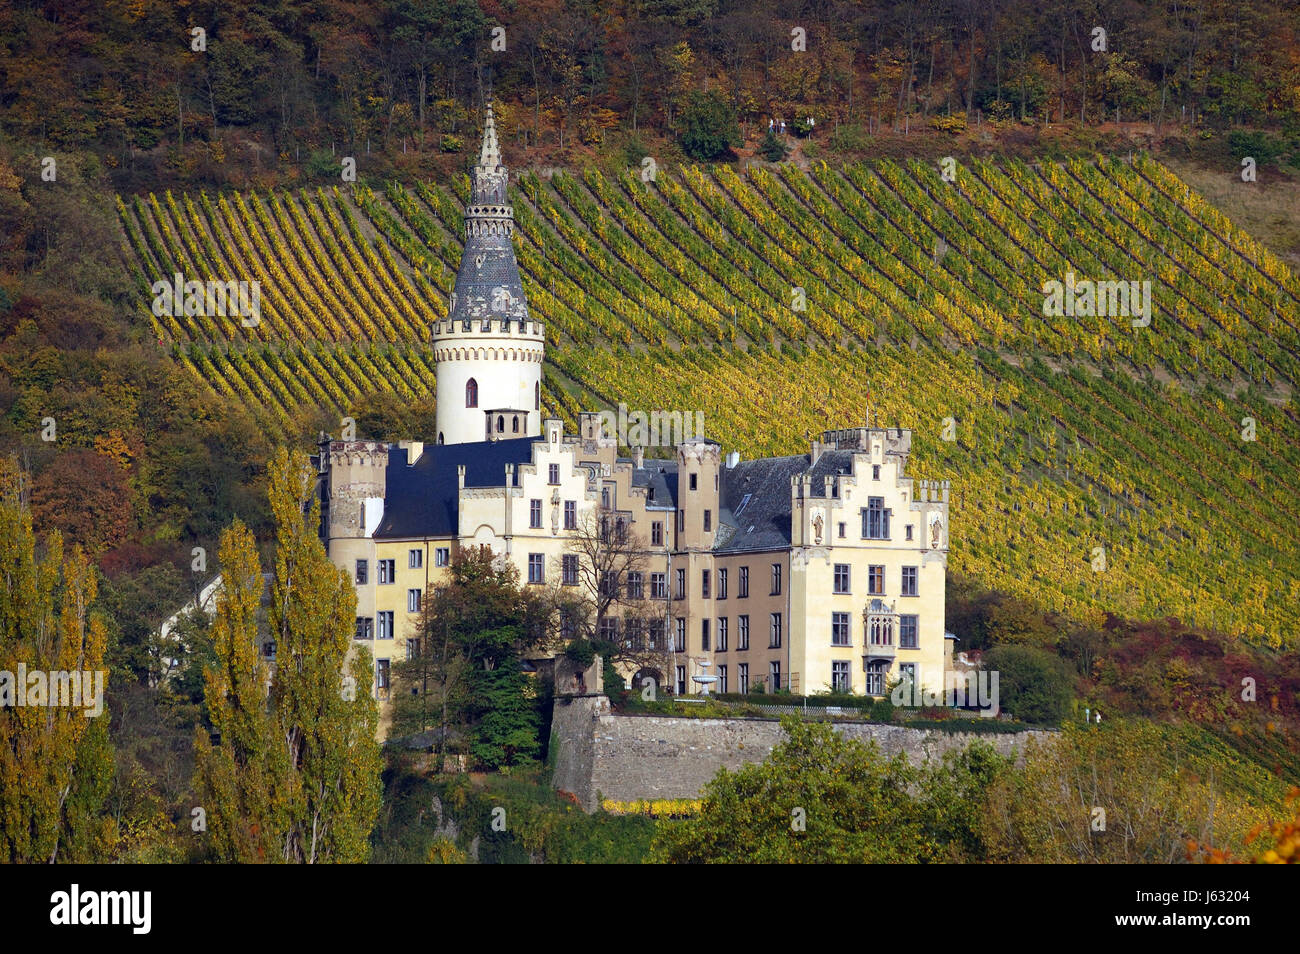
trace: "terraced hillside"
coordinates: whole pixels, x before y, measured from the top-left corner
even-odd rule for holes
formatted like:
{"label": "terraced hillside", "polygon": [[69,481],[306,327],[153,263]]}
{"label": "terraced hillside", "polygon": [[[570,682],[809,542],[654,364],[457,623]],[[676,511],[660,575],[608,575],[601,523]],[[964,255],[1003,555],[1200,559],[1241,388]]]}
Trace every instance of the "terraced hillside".
{"label": "terraced hillside", "polygon": [[[805,435],[861,420],[869,398],[874,420],[915,428],[914,472],[954,478],[953,568],[1082,616],[1112,608],[1136,616],[1179,615],[1276,645],[1293,643],[1300,618],[1300,549],[1294,533],[1300,511],[1300,436],[1291,392],[1300,358],[1300,283],[1278,260],[1156,162],[1140,157],[1132,163],[969,164],[949,184],[927,165],[885,163],[844,168],[662,171],[653,183],[591,171],[544,180],[525,174],[515,190],[516,248],[532,311],[547,327],[546,405],[571,423],[578,408],[610,407],[704,409],[709,434],[749,455],[805,450]],[[274,194],[127,198],[120,206],[128,262],[140,281],[143,310],[163,345],[214,388],[240,396],[273,431],[290,434],[307,408],[349,413],[366,393],[386,388],[408,398],[432,393],[433,365],[424,329],[444,307],[459,259],[466,179],[451,184]],[[147,285],[179,270],[188,278],[261,281],[261,323],[248,329],[232,318],[154,318]],[[1081,279],[1151,281],[1153,316],[1149,328],[1115,317],[1044,317],[1042,283],[1071,272]]]}

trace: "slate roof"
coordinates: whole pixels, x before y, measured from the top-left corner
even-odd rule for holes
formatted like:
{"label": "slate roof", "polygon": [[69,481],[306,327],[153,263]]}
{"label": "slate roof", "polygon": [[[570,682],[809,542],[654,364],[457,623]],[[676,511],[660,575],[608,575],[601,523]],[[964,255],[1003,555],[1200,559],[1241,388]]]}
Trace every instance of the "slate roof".
{"label": "slate roof", "polygon": [[714,548],[715,552],[731,552],[782,549],[791,545],[791,477],[807,473],[812,475],[811,493],[815,497],[824,495],[824,476],[851,473],[853,451],[829,450],[823,452],[815,465],[810,466],[810,455],[768,458],[739,462],[734,468],[722,470],[722,494],[719,530]]}
{"label": "slate roof", "polygon": [[[527,304],[510,235],[513,212],[508,203],[507,191],[508,173],[500,158],[492,108],[489,102],[485,114],[484,135],[479,162],[472,173],[472,194],[466,212],[466,239],[457,273],[449,316],[455,322],[484,318],[524,321],[528,316]],[[475,226],[494,222],[498,228],[488,229]]]}
{"label": "slate roof", "polygon": [[676,509],[678,483],[677,460],[673,459],[648,459],[643,461],[644,466],[640,469],[633,469],[632,486],[648,488],[649,495],[647,507]]}
{"label": "slate roof", "polygon": [[408,449],[390,444],[387,469],[384,515],[373,535],[374,539],[441,537],[458,535],[458,465],[466,466],[465,487],[503,487],[505,482],[505,464],[532,463],[532,445],[541,438],[527,437],[507,440],[446,445],[425,443],[423,453],[414,465],[407,466]]}

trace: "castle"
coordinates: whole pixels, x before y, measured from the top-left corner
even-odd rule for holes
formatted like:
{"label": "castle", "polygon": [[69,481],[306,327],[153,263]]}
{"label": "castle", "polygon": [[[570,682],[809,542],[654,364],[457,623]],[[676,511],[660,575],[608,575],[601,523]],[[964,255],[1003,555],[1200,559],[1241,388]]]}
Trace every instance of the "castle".
{"label": "castle", "polygon": [[356,639],[371,647],[376,666],[375,692],[386,699],[393,662],[417,650],[416,626],[425,594],[445,580],[457,551],[483,543],[516,566],[528,586],[591,587],[577,540],[597,521],[604,541],[634,541],[636,560],[596,585],[616,596],[600,621],[600,636],[646,652],[648,663],[624,674],[637,685],[649,678],[672,693],[773,691],[882,693],[888,681],[911,676],[914,685],[941,688],[952,651],[944,629],[944,593],[949,531],[949,482],[914,481],[905,475],[912,434],[907,429],[864,426],[823,432],[806,454],[746,461],[700,435],[679,441],[673,459],[646,459],[639,447],[620,457],[619,441],[595,412],[580,415],[578,434],[565,434],[561,420],[542,419],[540,393],[545,329],[530,316],[511,242],[513,215],[490,105],[466,219],[465,246],[447,317],[432,328],[437,358],[436,436],[392,443],[322,439],[318,452],[323,534],[331,560],[354,577],[358,598]]}

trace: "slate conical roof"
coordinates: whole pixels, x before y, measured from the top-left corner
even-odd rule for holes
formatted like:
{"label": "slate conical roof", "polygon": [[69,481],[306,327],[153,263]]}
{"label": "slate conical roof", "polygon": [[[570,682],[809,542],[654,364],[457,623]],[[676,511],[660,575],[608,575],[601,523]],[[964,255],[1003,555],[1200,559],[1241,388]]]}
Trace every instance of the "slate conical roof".
{"label": "slate conical roof", "polygon": [[466,240],[451,300],[449,315],[454,322],[489,317],[495,321],[501,319],[523,321],[529,315],[511,239],[513,228],[513,210],[507,199],[508,172],[501,161],[491,102],[485,110],[483,139],[478,163],[473,171],[472,194],[465,218]]}

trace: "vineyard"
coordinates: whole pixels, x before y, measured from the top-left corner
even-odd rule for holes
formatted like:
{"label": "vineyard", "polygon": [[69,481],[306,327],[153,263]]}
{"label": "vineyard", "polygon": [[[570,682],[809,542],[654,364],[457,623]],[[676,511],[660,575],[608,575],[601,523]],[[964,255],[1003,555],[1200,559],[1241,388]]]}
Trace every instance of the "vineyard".
{"label": "vineyard", "polygon": [[[1276,646],[1293,644],[1300,620],[1299,439],[1291,392],[1300,359],[1300,281],[1156,161],[1041,164],[970,162],[949,182],[927,164],[886,162],[835,169],[691,167],[659,174],[655,182],[590,169],[545,180],[525,173],[514,190],[517,254],[532,313],[546,324],[545,405],[572,426],[578,410],[613,406],[704,411],[708,435],[749,456],[804,452],[809,434],[861,422],[869,399],[874,422],[914,428],[913,474],[952,479],[955,493],[951,567],[1075,616],[1095,618],[1104,608],[1138,617],[1181,616]],[[142,315],[163,348],[214,389],[237,397],[274,433],[292,437],[307,410],[354,415],[362,398],[381,389],[407,399],[431,395],[435,376],[427,328],[445,309],[459,262],[467,179],[448,184],[317,189],[288,193],[124,197],[118,201],[127,261],[141,288]],[[1078,278],[1151,282],[1153,317],[1147,328],[1118,317],[1044,317],[1042,285],[1073,272]],[[261,282],[261,320],[153,315],[149,285],[178,271],[188,279]]]}

